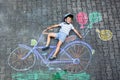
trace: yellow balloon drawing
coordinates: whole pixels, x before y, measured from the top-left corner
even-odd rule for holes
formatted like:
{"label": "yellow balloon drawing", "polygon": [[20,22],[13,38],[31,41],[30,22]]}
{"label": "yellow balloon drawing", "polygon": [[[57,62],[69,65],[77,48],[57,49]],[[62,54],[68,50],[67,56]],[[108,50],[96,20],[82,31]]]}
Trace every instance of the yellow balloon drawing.
{"label": "yellow balloon drawing", "polygon": [[112,38],[113,34],[110,30],[102,30],[96,29],[96,32],[98,32],[99,38],[104,41],[108,41],[109,40]]}

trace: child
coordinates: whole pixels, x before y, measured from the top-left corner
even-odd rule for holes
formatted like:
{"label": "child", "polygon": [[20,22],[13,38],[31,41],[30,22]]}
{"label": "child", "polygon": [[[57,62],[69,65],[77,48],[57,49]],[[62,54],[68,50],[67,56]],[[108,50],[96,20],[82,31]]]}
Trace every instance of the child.
{"label": "child", "polygon": [[[80,38],[82,39],[82,37],[78,32],[73,26],[72,23],[73,19],[73,15],[69,13],[65,15],[64,18],[63,22],[59,24],[53,25],[49,27],[45,30],[43,32],[50,29],[58,27],[61,27],[59,32],[57,33],[52,33],[54,32],[50,33],[46,33],[48,34],[47,38],[47,42],[45,47],[41,49],[44,50],[42,51],[49,49],[49,46],[51,38],[54,38],[59,40],[57,44],[57,45],[56,49],[54,53],[49,59],[49,60],[53,60],[56,59],[58,53],[62,44],[65,40],[67,36],[68,36],[70,31],[73,30],[79,37]],[[43,34],[45,34],[44,32]]]}

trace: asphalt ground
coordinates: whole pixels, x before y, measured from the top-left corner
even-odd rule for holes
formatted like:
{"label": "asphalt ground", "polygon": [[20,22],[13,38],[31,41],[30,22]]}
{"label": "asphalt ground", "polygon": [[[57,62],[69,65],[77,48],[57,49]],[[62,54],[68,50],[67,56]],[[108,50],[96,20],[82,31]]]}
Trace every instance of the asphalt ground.
{"label": "asphalt ground", "polygon": [[[90,63],[88,67],[85,72],[89,75],[90,80],[116,80],[120,80],[120,14],[120,1],[118,0],[0,0],[0,80],[39,80],[41,79],[32,78],[28,76],[33,75],[33,73],[23,77],[23,75],[28,74],[27,72],[22,72],[21,75],[14,77],[18,72],[10,68],[7,61],[10,53],[12,51],[21,43],[28,45],[30,45],[31,38],[32,39],[38,39],[39,36],[42,32],[48,26],[59,23],[62,21],[63,17],[66,13],[71,13],[75,16],[74,19],[73,24],[77,30],[83,34],[87,34],[83,40],[89,44],[94,50],[95,51],[92,55],[92,58]],[[84,28],[80,28],[82,24],[82,23],[78,22],[77,19],[76,15],[81,12],[83,12],[87,14],[88,21],[84,24]],[[71,77],[71,79],[76,80],[81,80],[78,78],[72,78],[73,75],[71,74],[70,78],[65,78],[62,76],[59,80],[62,80],[61,78],[63,77],[63,78],[69,80]],[[39,65],[37,65],[33,68],[29,71],[33,71],[39,68]],[[54,29],[54,33],[58,31],[58,29]],[[51,44],[55,44],[55,41],[52,41]],[[89,25],[91,24],[93,25],[90,29]],[[88,33],[85,33],[87,29],[89,29]],[[82,80],[89,80],[89,79],[82,78],[84,79]],[[51,73],[46,73],[47,76]],[[42,71],[44,68],[39,69]],[[72,31],[71,34],[75,34]],[[96,29],[98,29],[97,33]],[[54,79],[54,80],[58,80],[58,79]],[[98,19],[95,18],[97,17]]]}

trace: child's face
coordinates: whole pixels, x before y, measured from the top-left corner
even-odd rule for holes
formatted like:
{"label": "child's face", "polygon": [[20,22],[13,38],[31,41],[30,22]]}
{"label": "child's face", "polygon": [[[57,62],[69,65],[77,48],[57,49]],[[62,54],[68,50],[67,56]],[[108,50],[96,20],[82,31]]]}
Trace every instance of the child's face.
{"label": "child's face", "polygon": [[71,23],[72,21],[71,17],[68,17],[64,20],[68,23]]}

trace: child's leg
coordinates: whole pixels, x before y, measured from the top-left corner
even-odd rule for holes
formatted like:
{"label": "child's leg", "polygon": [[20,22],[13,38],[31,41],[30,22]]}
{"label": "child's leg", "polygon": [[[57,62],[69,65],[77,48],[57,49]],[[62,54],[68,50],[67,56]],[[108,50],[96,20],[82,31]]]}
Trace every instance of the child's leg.
{"label": "child's leg", "polygon": [[55,38],[56,34],[55,36],[55,33],[49,33],[47,37],[47,41],[46,46],[49,46],[51,38],[51,37]]}
{"label": "child's leg", "polygon": [[49,45],[50,43],[51,37],[55,38],[56,34],[55,36],[55,33],[49,33],[47,38],[47,42],[45,47],[41,49],[44,50],[42,51],[49,49]]}
{"label": "child's leg", "polygon": [[54,54],[53,53],[53,57],[56,57],[59,52],[60,48],[62,44],[62,41],[59,40],[57,44],[57,47]]}

